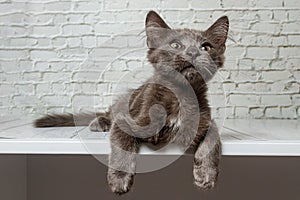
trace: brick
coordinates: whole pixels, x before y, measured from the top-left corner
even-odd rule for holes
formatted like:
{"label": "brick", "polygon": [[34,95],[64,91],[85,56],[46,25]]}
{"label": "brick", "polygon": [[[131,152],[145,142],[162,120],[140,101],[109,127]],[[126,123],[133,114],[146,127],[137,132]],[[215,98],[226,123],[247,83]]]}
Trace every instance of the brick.
{"label": "brick", "polygon": [[57,37],[53,39],[52,38],[52,43],[53,47],[62,47],[66,46],[67,42],[67,38],[65,37]]}
{"label": "brick", "polygon": [[89,108],[93,108],[93,105],[95,105],[96,97],[92,95],[89,96],[85,95],[75,95],[74,97],[73,95],[72,101],[72,105],[75,106],[83,106],[85,105],[91,107]]}
{"label": "brick", "polygon": [[58,58],[57,57],[56,53],[55,51],[45,50],[32,50],[30,53],[30,58],[34,60],[50,59]]}
{"label": "brick", "polygon": [[269,22],[259,22],[257,23],[256,23],[252,25],[250,30],[253,31],[265,33],[277,34],[281,32],[281,28],[279,23]]}
{"label": "brick", "polygon": [[107,82],[119,82],[120,78],[124,77],[125,74],[126,76],[126,72],[118,71],[108,71],[104,73],[104,81]]}
{"label": "brick", "polygon": [[[273,13],[276,11],[270,10],[259,10],[258,9],[257,14],[256,16],[259,17],[260,22],[261,21],[278,21],[274,19],[275,14]],[[250,13],[252,13],[251,11]],[[280,19],[279,21],[281,21]]]}
{"label": "brick", "polygon": [[5,95],[9,95],[14,93],[16,89],[15,88],[12,84],[1,84],[0,87],[0,94],[1,96]]}
{"label": "brick", "polygon": [[275,7],[282,7],[282,3],[281,1],[265,0],[255,0],[255,3],[256,7],[270,8],[270,7],[274,8]]}
{"label": "brick", "polygon": [[73,77],[73,80],[76,81],[82,81],[91,82],[91,81],[93,82],[101,80],[101,72],[76,72]]}
{"label": "brick", "polygon": [[288,12],[284,10],[273,10],[274,15],[273,16],[274,20],[279,21],[287,21],[288,19]]}
{"label": "brick", "polygon": [[222,3],[225,8],[239,7],[244,8],[248,8],[248,0],[241,0],[237,1],[231,0],[222,0]]}
{"label": "brick", "polygon": [[88,15],[86,14],[82,14],[76,13],[78,14],[68,14],[66,17],[66,21],[69,23],[76,24],[85,23],[84,18]]}
{"label": "brick", "polygon": [[287,7],[297,7],[297,9],[299,5],[299,1],[295,0],[285,0],[283,1],[286,8]]}
{"label": "brick", "polygon": [[37,40],[37,45],[36,43],[35,47],[42,48],[46,48],[51,49],[53,48],[51,43],[51,39],[49,38],[39,38],[35,39]]}
{"label": "brick", "polygon": [[26,60],[20,60],[18,66],[18,68],[22,71],[32,71],[34,63],[32,61]]}
{"label": "brick", "polygon": [[286,68],[291,68],[298,69],[296,68],[300,69],[300,59],[298,58],[289,58],[286,63]]}
{"label": "brick", "polygon": [[276,55],[276,49],[272,48],[258,47],[248,47],[247,50],[246,56],[249,58],[259,58],[270,59],[275,57]]}
{"label": "brick", "polygon": [[97,40],[95,36],[87,36],[82,38],[83,47],[86,48],[96,48],[97,46]]}
{"label": "brick", "polygon": [[54,18],[53,14],[43,13],[41,14],[39,14],[35,16],[35,17],[28,20],[27,22],[31,24],[38,25],[50,25],[53,21],[53,16]]}
{"label": "brick", "polygon": [[23,85],[17,84],[16,87],[16,89],[19,94],[28,95],[33,95],[34,93],[34,85],[32,84],[21,84]]}
{"label": "brick", "polygon": [[263,72],[262,73],[262,79],[265,80],[270,80],[274,81],[283,80],[288,80],[291,75],[292,74],[288,71],[265,71]]}
{"label": "brick", "polygon": [[71,2],[52,2],[48,3],[45,7],[45,11],[70,11],[71,9]]}
{"label": "brick", "polygon": [[162,8],[178,8],[182,9],[184,8],[188,8],[188,5],[189,7],[188,1],[183,1],[185,0],[180,1],[168,0],[162,0],[161,7]]}
{"label": "brick", "polygon": [[15,27],[3,26],[0,25],[0,34],[3,35],[11,37],[23,37],[27,36],[28,33],[26,28],[25,27],[13,26]]}
{"label": "brick", "polygon": [[300,46],[300,35],[289,35],[288,38],[288,44],[291,45],[295,45]]}
{"label": "brick", "polygon": [[262,98],[262,104],[265,105],[277,105],[275,106],[282,105],[290,105],[291,103],[291,97],[288,95],[263,95]]}
{"label": "brick", "polygon": [[41,79],[41,73],[37,72],[25,72],[24,74],[23,72],[22,80],[27,81],[33,82],[36,81],[40,81]]}
{"label": "brick", "polygon": [[208,98],[210,102],[210,104],[214,107],[224,107],[226,104],[226,99],[224,95],[222,94],[210,94],[209,96],[208,94]]}
{"label": "brick", "polygon": [[242,84],[238,84],[238,85],[235,89],[235,91],[239,91],[243,92],[244,91],[250,91],[248,92],[254,91],[254,84],[252,83],[240,83]]}
{"label": "brick", "polygon": [[54,96],[43,96],[41,99],[43,104],[47,106],[68,106],[70,103],[69,97],[67,96],[56,95]]}
{"label": "brick", "polygon": [[82,94],[91,94],[93,95],[98,94],[97,91],[97,87],[95,83],[82,83],[81,86],[82,90]]}
{"label": "brick", "polygon": [[51,84],[49,83],[39,83],[41,84],[37,84],[36,87],[36,93],[41,94],[47,94],[51,93]]}
{"label": "brick", "polygon": [[246,107],[236,107],[235,110],[235,117],[238,118],[248,118],[249,116],[249,109]]}
{"label": "brick", "polygon": [[120,50],[116,48],[96,48],[91,52],[89,53],[91,54],[89,54],[91,58],[99,59],[108,58],[114,58],[118,56],[119,54],[120,56]]}
{"label": "brick", "polygon": [[288,13],[288,19],[292,21],[295,21],[299,19],[300,18],[300,14],[299,10],[289,10]]}
{"label": "brick", "polygon": [[116,34],[125,33],[134,30],[140,30],[144,28],[144,25],[141,23],[140,25],[135,23],[133,24],[134,23],[127,24],[129,23],[123,24],[119,24],[97,23],[95,26],[95,33],[98,34]]}
{"label": "brick", "polygon": [[71,37],[73,38],[68,38],[67,41],[67,46],[71,48],[76,47],[80,47],[81,45],[81,38],[79,37]]}
{"label": "brick", "polygon": [[127,1],[117,0],[109,0],[111,1],[107,1],[105,4],[105,8],[108,9],[123,9],[127,8],[128,4]]}
{"label": "brick", "polygon": [[257,39],[257,45],[260,46],[267,46],[272,47],[273,45],[272,43],[273,37],[269,35],[259,35],[255,38]]}
{"label": "brick", "polygon": [[256,34],[252,34],[248,33],[250,34],[246,33],[248,34],[243,34],[241,38],[241,44],[246,45],[253,45],[257,44],[257,38]]}
{"label": "brick", "polygon": [[280,117],[288,119],[297,119],[297,111],[296,107],[292,106],[293,107],[289,107],[285,108],[287,107],[282,107],[281,110],[281,115]]}
{"label": "brick", "polygon": [[28,52],[25,50],[0,50],[0,59],[18,59],[27,58],[28,56]]}
{"label": "brick", "polygon": [[13,99],[12,98],[14,104],[20,106],[20,105],[25,106],[36,106],[39,102],[38,98],[34,95],[24,95],[20,96],[14,96]]}
{"label": "brick", "polygon": [[272,40],[272,45],[275,46],[284,46],[288,45],[288,40],[286,36],[280,36],[278,37],[273,37]]}
{"label": "brick", "polygon": [[209,1],[203,0],[199,0],[197,1],[191,1],[191,8],[195,9],[199,9],[214,8],[221,8],[220,2],[216,0]]}
{"label": "brick", "polygon": [[10,46],[17,47],[22,47],[33,46],[33,45],[37,44],[37,40],[32,38],[11,38],[10,41]]}
{"label": "brick", "polygon": [[279,55],[281,58],[292,57],[299,57],[300,53],[300,48],[298,47],[281,47],[283,48],[279,48]]}
{"label": "brick", "polygon": [[262,118],[264,117],[264,108],[258,107],[251,107],[249,111],[251,116],[255,118],[259,118],[257,119]]}
{"label": "brick", "polygon": [[1,60],[0,65],[1,72],[2,71],[9,72],[13,72],[21,70],[19,68],[16,60],[12,60],[8,61]]}
{"label": "brick", "polygon": [[[103,22],[107,21],[109,22],[113,21],[122,22],[135,22],[139,21],[140,22],[144,22],[145,18],[146,12],[137,11],[133,10],[124,10],[117,13],[105,12],[107,13],[100,13],[99,17]],[[115,15],[115,19],[114,17]]]}
{"label": "brick", "polygon": [[157,7],[160,6],[160,2],[159,1],[147,0],[139,1],[141,0],[130,0],[129,2],[128,0],[127,7],[129,9],[152,9]]}
{"label": "brick", "polygon": [[282,116],[280,110],[280,108],[278,107],[270,107],[266,108],[265,112],[265,116],[269,118],[281,118]]}
{"label": "brick", "polygon": [[258,104],[256,103],[257,99],[255,95],[235,95],[231,94],[229,100],[230,104],[234,105],[245,106],[253,105]]}
{"label": "brick", "polygon": [[270,68],[276,70],[280,69],[280,70],[284,69],[288,69],[292,67],[288,67],[287,64],[287,60],[285,59],[275,59],[277,60],[272,60],[270,64]]}
{"label": "brick", "polygon": [[48,62],[38,61],[35,63],[34,70],[43,71],[50,71],[54,70],[55,71],[59,70],[63,70],[65,67],[64,63],[60,62]]}
{"label": "brick", "polygon": [[258,92],[268,92],[269,91],[268,86],[269,85],[263,82],[261,83],[255,83],[254,88],[255,91]]}
{"label": "brick", "polygon": [[57,73],[53,72],[45,72],[44,74],[43,72],[43,76],[42,80],[48,82],[64,82],[69,81],[71,74],[72,73],[65,72],[61,72]]}
{"label": "brick", "polygon": [[47,36],[54,36],[59,34],[60,32],[60,28],[56,26],[36,26],[34,27],[33,28],[33,35],[45,36],[49,37]]}
{"label": "brick", "polygon": [[87,49],[86,49],[79,47],[74,47],[72,48],[66,48],[59,51],[59,56],[63,58],[79,58],[84,59],[87,55]]}
{"label": "brick", "polygon": [[77,25],[64,25],[62,28],[63,34],[66,35],[73,35],[71,36],[77,35],[75,36],[80,35],[92,33],[92,27],[89,25],[79,24]]}
{"label": "brick", "polygon": [[295,94],[297,95],[293,95],[292,98],[292,104],[295,105],[300,105],[300,94]]}
{"label": "brick", "polygon": [[295,78],[295,79],[299,81],[300,79],[300,71],[294,71],[293,75]]}
{"label": "brick", "polygon": [[298,34],[299,32],[300,23],[299,22],[296,22],[292,23],[286,23],[282,24],[282,29],[281,33],[288,33],[286,34],[294,33]]}
{"label": "brick", "polygon": [[268,84],[268,89],[269,93],[270,91],[274,92],[278,92],[279,93],[284,91],[285,89],[284,85],[284,81],[278,81]]}
{"label": "brick", "polygon": [[93,12],[98,11],[102,9],[102,2],[95,2],[91,1],[93,2],[76,2],[73,9],[75,10],[73,11],[80,11]]}

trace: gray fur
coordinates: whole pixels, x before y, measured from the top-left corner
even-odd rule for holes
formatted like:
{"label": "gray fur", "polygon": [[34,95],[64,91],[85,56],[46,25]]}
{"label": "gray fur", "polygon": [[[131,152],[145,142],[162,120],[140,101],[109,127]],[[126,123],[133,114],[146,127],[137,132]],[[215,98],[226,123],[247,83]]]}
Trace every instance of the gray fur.
{"label": "gray fur", "polygon": [[172,142],[184,147],[188,151],[195,153],[193,174],[195,186],[205,190],[215,186],[219,172],[219,163],[221,155],[221,145],[216,124],[211,118],[211,113],[207,98],[207,82],[213,77],[217,70],[223,66],[224,60],[225,44],[227,37],[229,23],[227,17],[222,17],[205,31],[185,29],[171,29],[154,11],[150,11],[146,18],[146,28],[148,51],[148,59],[155,69],[154,75],[137,89],[129,91],[127,95],[120,97],[110,108],[107,113],[98,113],[92,119],[90,115],[82,120],[82,115],[49,115],[37,120],[34,124],[38,127],[86,124],[88,123],[91,131],[110,131],[111,153],[109,157],[109,167],[107,176],[108,184],[112,191],[117,194],[123,194],[129,191],[133,183],[136,166],[136,156],[142,143],[165,144]]}

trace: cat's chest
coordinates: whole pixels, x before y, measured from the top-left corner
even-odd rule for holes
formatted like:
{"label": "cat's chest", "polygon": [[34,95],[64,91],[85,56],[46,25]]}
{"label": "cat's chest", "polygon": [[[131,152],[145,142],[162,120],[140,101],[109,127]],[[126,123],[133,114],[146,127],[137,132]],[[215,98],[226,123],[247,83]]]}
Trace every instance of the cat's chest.
{"label": "cat's chest", "polygon": [[182,121],[180,117],[179,116],[177,117],[172,117],[169,119],[169,123],[168,127],[173,131],[175,131],[179,129],[182,124]]}

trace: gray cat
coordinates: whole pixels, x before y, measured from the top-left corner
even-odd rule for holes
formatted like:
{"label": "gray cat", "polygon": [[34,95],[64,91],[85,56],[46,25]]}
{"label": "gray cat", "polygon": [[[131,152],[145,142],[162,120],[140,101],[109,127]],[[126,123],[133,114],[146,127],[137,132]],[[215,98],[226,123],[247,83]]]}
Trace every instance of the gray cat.
{"label": "gray cat", "polygon": [[193,172],[195,185],[202,189],[208,189],[215,186],[219,171],[219,163],[221,155],[221,145],[217,127],[215,123],[211,118],[211,113],[207,98],[207,82],[213,77],[217,70],[223,66],[224,61],[225,43],[227,39],[229,24],[228,18],[224,15],[205,31],[186,29],[171,29],[156,12],[150,11],[147,15],[145,24],[146,29],[148,52],[148,59],[155,69],[154,75],[139,88],[129,91],[127,95],[121,97],[111,106],[107,112],[94,114],[81,114],[75,115],[69,114],[55,115],[48,115],[35,121],[35,127],[42,127],[88,125],[92,131],[110,131],[111,151],[107,178],[109,186],[114,193],[121,194],[128,192],[132,186],[136,165],[136,156],[142,143],[151,143],[155,145],[166,145],[171,142],[183,147],[188,152],[194,153],[194,167]]}

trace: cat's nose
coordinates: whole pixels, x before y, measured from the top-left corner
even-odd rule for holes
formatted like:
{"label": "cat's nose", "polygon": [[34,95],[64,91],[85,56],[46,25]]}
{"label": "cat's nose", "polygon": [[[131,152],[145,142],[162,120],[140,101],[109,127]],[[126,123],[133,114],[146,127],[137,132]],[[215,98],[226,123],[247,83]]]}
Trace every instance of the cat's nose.
{"label": "cat's nose", "polygon": [[198,49],[194,46],[192,46],[188,48],[186,52],[187,55],[191,57],[193,58],[191,59],[195,59],[198,55],[199,57],[200,53]]}

